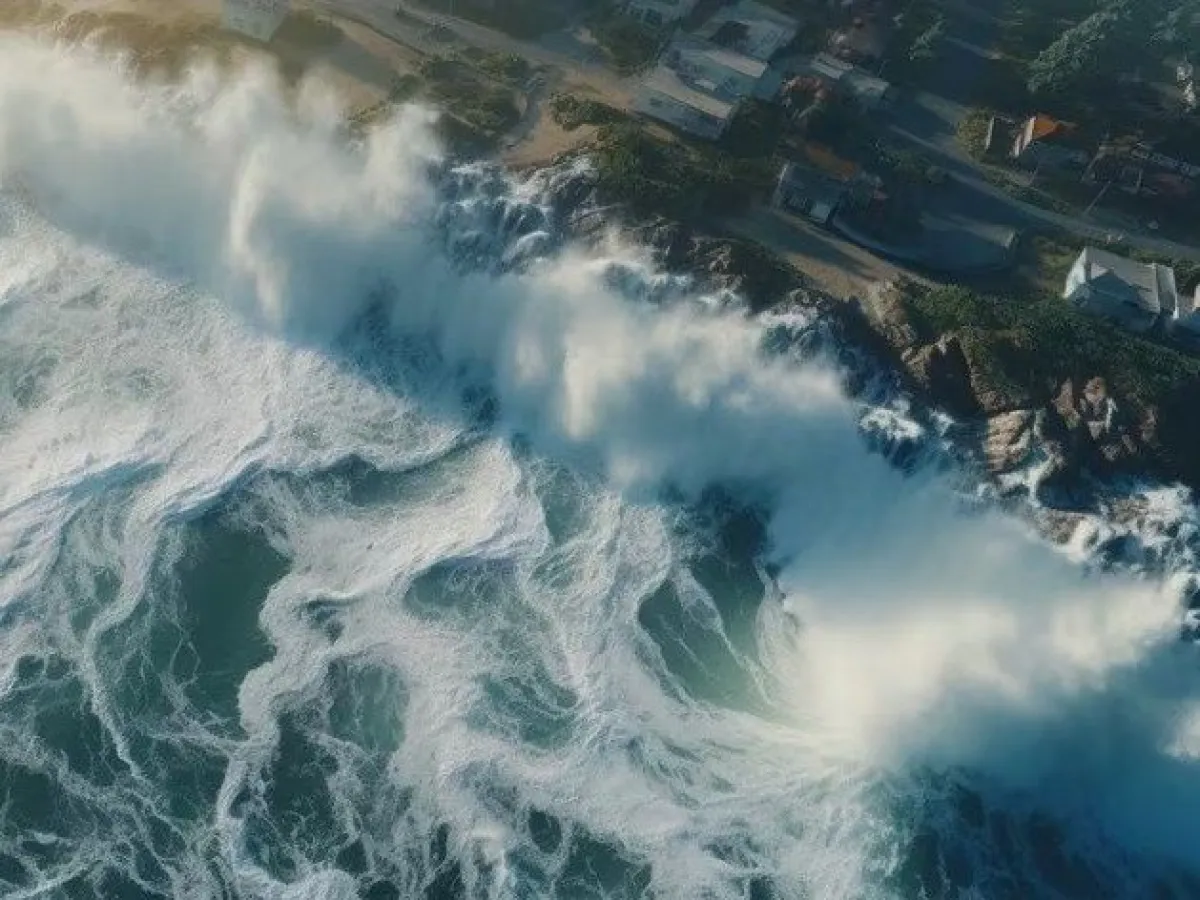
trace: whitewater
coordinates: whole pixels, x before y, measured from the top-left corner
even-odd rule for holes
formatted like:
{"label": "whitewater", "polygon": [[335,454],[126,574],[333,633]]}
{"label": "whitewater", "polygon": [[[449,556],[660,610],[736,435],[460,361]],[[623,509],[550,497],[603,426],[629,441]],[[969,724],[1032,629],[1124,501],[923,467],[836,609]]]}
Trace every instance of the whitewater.
{"label": "whitewater", "polygon": [[0,895],[13,898],[854,898],[1200,897],[1200,677],[1186,609],[1200,535],[1188,493],[1172,487],[1136,487],[1143,514],[1122,524],[1094,519],[1064,548],[1041,540],[1025,518],[998,510],[950,455],[893,452],[901,443],[939,445],[937,430],[898,397],[870,402],[848,394],[838,356],[808,337],[821,324],[799,310],[761,318],[657,271],[646,252],[620,243],[577,248],[554,227],[551,174],[515,181],[490,168],[445,161],[425,110],[413,107],[360,139],[345,134],[336,100],[314,83],[288,92],[266,67],[225,75],[201,65],[180,84],[136,82],[115,59],[10,36],[0,41]]}

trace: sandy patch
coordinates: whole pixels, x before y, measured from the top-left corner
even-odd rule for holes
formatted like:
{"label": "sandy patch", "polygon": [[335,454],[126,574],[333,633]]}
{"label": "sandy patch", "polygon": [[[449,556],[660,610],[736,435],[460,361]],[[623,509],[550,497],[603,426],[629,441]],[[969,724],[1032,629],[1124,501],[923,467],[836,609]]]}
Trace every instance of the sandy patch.
{"label": "sandy patch", "polygon": [[254,60],[272,59],[288,82],[314,76],[331,86],[348,107],[355,108],[375,103],[386,96],[399,77],[415,69],[414,53],[385,40],[367,29],[302,10],[292,13],[269,44],[260,44],[223,28],[220,20],[221,0],[0,0],[0,27],[42,32],[57,40],[89,42],[124,55],[142,73],[175,78],[199,59],[230,68]]}

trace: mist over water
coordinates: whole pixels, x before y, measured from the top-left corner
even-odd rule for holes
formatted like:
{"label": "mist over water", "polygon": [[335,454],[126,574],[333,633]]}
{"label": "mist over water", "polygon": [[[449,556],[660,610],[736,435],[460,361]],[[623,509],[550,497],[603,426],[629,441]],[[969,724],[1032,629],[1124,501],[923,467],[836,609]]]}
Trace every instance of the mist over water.
{"label": "mist over water", "polygon": [[[830,355],[769,339],[818,327],[800,312],[759,321],[663,278],[634,247],[589,251],[562,245],[542,181],[513,185],[483,167],[452,168],[442,161],[425,112],[413,108],[357,143],[343,135],[334,102],[310,85],[292,102],[266,69],[226,79],[202,68],[181,86],[134,85],[112,61],[8,36],[0,40],[0,780],[0,890],[5,896],[371,898],[403,897],[924,898],[1200,896],[1200,861],[1192,832],[1200,816],[1200,697],[1194,645],[1180,639],[1184,586],[1196,563],[1197,514],[1182,491],[1150,489],[1134,526],[1095,521],[1064,551],[976,499],[944,465],[898,464],[879,447],[939,443],[928,422],[895,398],[873,408],[848,396]],[[1119,538],[1130,552],[1099,558]]]}

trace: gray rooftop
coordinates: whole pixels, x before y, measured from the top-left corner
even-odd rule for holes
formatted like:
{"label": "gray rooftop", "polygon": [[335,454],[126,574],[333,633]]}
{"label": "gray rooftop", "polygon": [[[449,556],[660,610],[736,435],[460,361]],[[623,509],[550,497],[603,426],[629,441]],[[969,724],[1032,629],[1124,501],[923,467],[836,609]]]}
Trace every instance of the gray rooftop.
{"label": "gray rooftop", "polygon": [[667,53],[678,52],[682,57],[699,56],[723,68],[738,72],[755,79],[761,78],[768,68],[767,63],[731,49],[689,36],[684,36],[673,41]]}
{"label": "gray rooftop", "polygon": [[737,103],[725,100],[703,89],[702,85],[685,82],[672,68],[660,64],[643,78],[642,86],[655,91],[676,101],[723,120],[731,118]]}
{"label": "gray rooftop", "polygon": [[1081,254],[1080,260],[1083,264],[1085,276],[1093,289],[1103,293],[1116,294],[1127,293],[1130,287],[1136,292],[1139,304],[1147,313],[1157,314],[1161,312],[1175,314],[1177,306],[1177,292],[1173,270],[1168,266],[1141,263],[1095,247],[1086,247]]}
{"label": "gray rooftop", "polygon": [[750,0],[741,0],[736,4],[722,7],[696,33],[706,39],[712,39],[726,24],[736,22],[745,26],[746,36],[734,49],[760,60],[768,60],[779,50],[791,42],[800,28],[797,20],[769,6]]}

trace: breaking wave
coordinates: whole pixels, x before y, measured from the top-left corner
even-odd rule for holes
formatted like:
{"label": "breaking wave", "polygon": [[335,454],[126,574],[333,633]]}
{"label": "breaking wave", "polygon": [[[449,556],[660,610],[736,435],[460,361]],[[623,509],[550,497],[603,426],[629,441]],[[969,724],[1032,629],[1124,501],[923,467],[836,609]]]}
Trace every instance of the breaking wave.
{"label": "breaking wave", "polygon": [[311,84],[291,103],[270,71],[251,68],[231,79],[200,69],[179,86],[136,84],[105,59],[12,37],[0,39],[0,822],[0,886],[7,897],[480,897],[845,898],[1199,896],[1200,688],[1184,599],[1196,563],[1197,513],[1182,490],[1140,488],[1133,517],[1088,520],[1061,549],[977,495],[932,418],[886,390],[869,401],[846,394],[842,364],[803,311],[754,319],[616,241],[587,251],[563,240],[552,173],[514,184],[487,167],[453,167],[440,158],[427,113],[413,107],[357,142],[344,135],[334,102]]}

